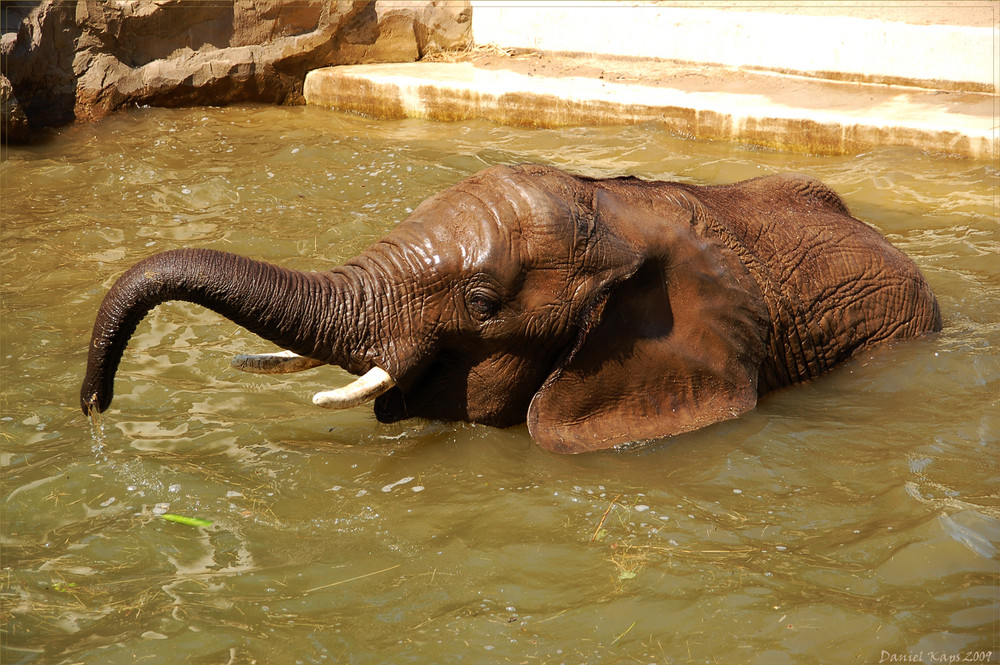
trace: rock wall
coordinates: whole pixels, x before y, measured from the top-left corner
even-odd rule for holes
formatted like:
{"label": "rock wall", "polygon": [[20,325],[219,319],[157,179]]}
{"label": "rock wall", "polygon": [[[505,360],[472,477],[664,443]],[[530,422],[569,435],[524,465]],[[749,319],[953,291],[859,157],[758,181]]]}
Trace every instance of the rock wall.
{"label": "rock wall", "polygon": [[12,15],[15,6],[4,5],[4,32],[0,41],[3,129],[5,141],[25,141],[35,129],[78,121],[93,121],[126,106],[220,105],[237,102],[301,103],[303,78],[310,69],[337,64],[415,61],[428,52],[465,46],[470,40],[471,10],[468,0],[428,0],[398,1],[348,0],[317,2],[294,0],[222,0],[191,2],[184,0],[50,0],[36,3],[26,16]]}

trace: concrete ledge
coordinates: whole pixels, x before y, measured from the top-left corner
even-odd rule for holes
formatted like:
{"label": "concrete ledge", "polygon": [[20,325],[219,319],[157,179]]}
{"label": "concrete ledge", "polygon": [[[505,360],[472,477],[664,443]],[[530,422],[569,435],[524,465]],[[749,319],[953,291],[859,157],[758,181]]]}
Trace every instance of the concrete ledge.
{"label": "concrete ledge", "polygon": [[617,61],[541,56],[535,60],[519,62],[515,57],[495,62],[419,63],[331,67],[308,73],[304,93],[307,103],[387,119],[412,117],[447,121],[480,118],[513,125],[536,127],[657,123],[672,133],[696,138],[733,141],[791,151],[824,154],[855,154],[888,144],[981,159],[997,155],[995,96],[983,93],[932,91],[904,87],[837,82],[655,61]]}

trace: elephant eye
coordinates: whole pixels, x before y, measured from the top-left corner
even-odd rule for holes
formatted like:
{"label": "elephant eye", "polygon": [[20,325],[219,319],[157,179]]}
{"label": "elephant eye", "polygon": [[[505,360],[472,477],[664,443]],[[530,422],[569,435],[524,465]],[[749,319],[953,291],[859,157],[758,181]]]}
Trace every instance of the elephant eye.
{"label": "elephant eye", "polygon": [[499,311],[501,304],[499,297],[496,294],[481,288],[478,288],[471,291],[468,295],[466,300],[468,310],[471,316],[480,321],[485,321],[494,315]]}

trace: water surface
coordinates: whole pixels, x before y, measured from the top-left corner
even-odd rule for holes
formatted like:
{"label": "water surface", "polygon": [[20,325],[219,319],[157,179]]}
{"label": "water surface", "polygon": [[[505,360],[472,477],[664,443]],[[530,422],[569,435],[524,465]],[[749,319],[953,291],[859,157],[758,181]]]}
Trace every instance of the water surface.
{"label": "water surface", "polygon": [[[220,109],[144,109],[61,131],[42,146],[7,149],[2,164],[2,271],[3,655],[3,663],[869,663],[894,655],[997,655],[999,511],[996,447],[1000,426],[1000,242],[996,169],[985,164],[891,148],[847,159],[790,155],[669,137],[653,127],[523,130],[483,123],[377,122],[314,108],[239,107]],[[916,260],[938,295],[946,325],[942,334],[866,353],[813,384],[774,393],[744,418],[636,450],[565,457],[538,450],[525,430],[418,421],[381,426],[365,407],[337,414],[313,407],[308,397],[348,378],[335,367],[279,377],[248,376],[228,368],[232,354],[273,350],[267,343],[197,306],[175,303],[159,307],[142,323],[121,364],[113,407],[92,427],[77,407],[91,325],[105,291],[129,265],[157,251],[192,246],[229,250],[305,270],[334,266],[362,250],[431,194],[491,164],[539,161],[596,177],[628,174],[709,184],[792,170],[817,175],[841,193],[853,210]],[[167,522],[163,512],[212,520],[207,528]]]}

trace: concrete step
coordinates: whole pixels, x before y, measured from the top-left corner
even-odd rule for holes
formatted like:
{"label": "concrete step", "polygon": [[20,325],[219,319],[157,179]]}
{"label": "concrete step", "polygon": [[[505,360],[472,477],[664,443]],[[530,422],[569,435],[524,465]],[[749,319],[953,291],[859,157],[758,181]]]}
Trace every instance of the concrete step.
{"label": "concrete step", "polygon": [[[922,25],[869,18],[880,6],[843,3],[784,10],[730,11],[718,8],[662,6],[655,2],[627,8],[621,3],[526,3],[473,1],[473,35],[477,43],[494,42],[501,47],[482,47],[449,57],[450,61],[344,66],[309,72],[304,91],[307,103],[384,118],[480,119],[531,127],[657,123],[672,133],[695,138],[733,141],[783,150],[824,154],[854,154],[890,144],[978,159],[996,158],[999,112],[995,60],[998,38],[995,4],[984,13],[925,11]],[[828,15],[835,10],[853,15]]]}
{"label": "concrete step", "polygon": [[513,125],[539,127],[657,123],[672,133],[700,139],[729,140],[783,150],[821,154],[856,154],[879,146],[894,145],[981,159],[996,155],[995,97],[987,94],[836,82],[702,66],[683,66],[670,63],[545,56],[530,58],[486,57],[466,62],[428,62],[331,67],[309,72],[304,83],[306,103],[387,119],[420,118],[449,121],[479,118]]}

